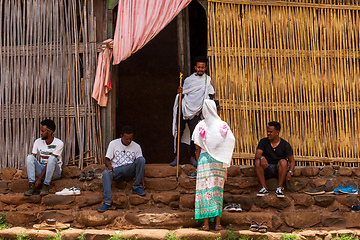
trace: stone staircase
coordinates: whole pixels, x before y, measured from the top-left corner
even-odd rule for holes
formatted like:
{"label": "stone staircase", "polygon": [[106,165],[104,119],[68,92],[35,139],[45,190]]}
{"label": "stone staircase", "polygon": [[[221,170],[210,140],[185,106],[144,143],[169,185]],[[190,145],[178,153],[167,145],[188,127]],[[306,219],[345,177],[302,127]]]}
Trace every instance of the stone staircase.
{"label": "stone staircase", "polygon": [[[27,181],[26,170],[6,169],[1,169],[0,194],[0,208],[10,226],[30,228],[36,223],[40,223],[49,218],[54,218],[63,223],[70,223],[72,228],[120,230],[133,229],[164,229],[195,228],[201,225],[194,220],[194,205],[196,180],[187,178],[187,174],[194,172],[194,167],[187,164],[181,166],[179,178],[176,182],[176,167],[172,167],[167,164],[148,164],[145,173],[146,196],[139,196],[131,193],[132,182],[113,183],[113,193],[112,200],[117,209],[103,213],[98,213],[96,209],[102,205],[102,189],[101,176],[104,166],[94,165],[87,167],[84,171],[94,171],[97,178],[90,181],[81,182],[77,179],[80,171],[76,166],[67,166],[63,168],[62,178],[51,183],[50,194],[43,197],[36,195],[29,197],[24,196],[23,192],[27,189]],[[275,196],[276,179],[270,179],[266,182],[271,191],[269,196],[257,198],[256,193],[260,188],[253,166],[232,166],[228,171],[228,178],[225,184],[224,195],[224,203],[232,202],[242,204],[243,212],[223,212],[222,224],[236,230],[248,229],[252,221],[261,222],[266,221],[270,231],[289,232],[301,229],[316,228],[326,229],[341,228],[360,228],[360,213],[350,213],[350,208],[354,203],[358,203],[358,195],[340,195],[328,194],[313,196],[305,194],[304,190],[315,186],[330,185],[335,188],[339,185],[345,186],[349,185],[358,186],[360,179],[360,168],[349,168],[336,166],[314,167],[296,167],[293,178],[286,183],[285,198],[280,199]],[[69,187],[81,187],[81,195],[75,196],[58,196],[53,193]]]}

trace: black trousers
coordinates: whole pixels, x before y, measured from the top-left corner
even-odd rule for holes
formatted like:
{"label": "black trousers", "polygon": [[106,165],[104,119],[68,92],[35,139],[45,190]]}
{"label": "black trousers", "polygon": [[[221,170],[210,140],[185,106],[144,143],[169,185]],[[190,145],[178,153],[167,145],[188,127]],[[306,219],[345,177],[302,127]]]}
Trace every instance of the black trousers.
{"label": "black trousers", "polygon": [[181,110],[180,123],[180,139],[179,158],[179,162],[181,161],[184,155],[187,144],[183,143],[181,143],[181,139],[183,135],[185,129],[185,125],[187,122],[190,132],[190,141],[191,139],[190,146],[190,156],[195,158],[195,145],[193,141],[192,142],[191,137],[196,126],[200,120],[200,116],[201,114],[195,116],[190,120],[185,120],[184,121],[182,112]]}

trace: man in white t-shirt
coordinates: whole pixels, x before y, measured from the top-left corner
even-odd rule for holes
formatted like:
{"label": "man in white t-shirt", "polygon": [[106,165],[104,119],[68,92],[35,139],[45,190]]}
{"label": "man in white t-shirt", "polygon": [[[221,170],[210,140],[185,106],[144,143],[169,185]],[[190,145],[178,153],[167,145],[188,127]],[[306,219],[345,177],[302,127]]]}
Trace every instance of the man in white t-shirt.
{"label": "man in white t-shirt", "polygon": [[[63,149],[64,144],[60,139],[53,137],[56,127],[55,123],[51,119],[46,119],[41,122],[40,134],[41,138],[37,139],[34,143],[33,147],[32,154],[28,155],[26,162],[27,171],[29,182],[29,189],[23,195],[30,196],[38,193],[36,189],[42,185],[42,179],[44,178],[43,185],[39,194],[43,196],[49,194],[49,189],[50,181],[58,179],[61,177],[61,172],[62,160],[61,156]],[[40,156],[40,162],[36,158],[37,154],[41,155]]]}
{"label": "man in white t-shirt", "polygon": [[113,208],[111,204],[111,185],[112,181],[128,181],[135,178],[133,185],[132,193],[137,194],[142,196],[147,194],[143,189],[145,188],[143,176],[145,168],[145,158],[143,157],[140,145],[133,141],[133,129],[129,126],[124,126],[121,130],[121,138],[113,140],[109,144],[106,155],[105,160],[106,169],[103,172],[102,180],[103,188],[103,200],[104,204],[97,210],[100,212],[104,212]]}

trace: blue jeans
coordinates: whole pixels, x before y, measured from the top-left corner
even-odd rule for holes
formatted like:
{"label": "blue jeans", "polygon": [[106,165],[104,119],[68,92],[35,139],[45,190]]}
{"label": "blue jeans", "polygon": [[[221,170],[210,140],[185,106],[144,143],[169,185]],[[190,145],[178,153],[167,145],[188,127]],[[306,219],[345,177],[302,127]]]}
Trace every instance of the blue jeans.
{"label": "blue jeans", "polygon": [[34,183],[35,183],[36,179],[40,174],[46,165],[47,165],[47,167],[45,177],[44,184],[49,185],[51,180],[55,180],[60,178],[61,176],[61,169],[59,165],[58,164],[58,159],[53,156],[49,156],[47,164],[43,164],[38,161],[33,155],[28,155],[26,159],[26,163],[27,171],[29,182]]}
{"label": "blue jeans", "polygon": [[131,164],[129,164],[121,166],[114,168],[114,171],[110,171],[106,170],[103,171],[102,181],[103,187],[103,199],[104,203],[109,204],[111,204],[111,185],[112,181],[128,181],[135,177],[135,180],[133,184],[133,189],[141,188],[142,186],[142,181],[145,168],[145,158],[143,157],[139,157]]}

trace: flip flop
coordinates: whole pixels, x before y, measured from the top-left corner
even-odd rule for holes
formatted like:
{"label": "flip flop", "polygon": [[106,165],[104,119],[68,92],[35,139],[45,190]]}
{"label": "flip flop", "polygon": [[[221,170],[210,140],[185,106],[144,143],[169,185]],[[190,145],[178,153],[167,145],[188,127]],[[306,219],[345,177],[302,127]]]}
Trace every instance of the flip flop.
{"label": "flip flop", "polygon": [[259,230],[259,224],[256,222],[254,221],[253,220],[249,230],[254,232],[258,232]]}
{"label": "flip flop", "polygon": [[81,181],[85,181],[86,179],[87,174],[85,172],[81,172],[79,176],[79,180]]}
{"label": "flip flop", "polygon": [[266,233],[267,231],[267,226],[264,224],[268,222],[265,221],[261,223],[258,228],[258,231],[262,233]]}
{"label": "flip flop", "polygon": [[94,172],[93,171],[89,171],[86,175],[85,180],[89,181],[94,179],[95,177]]}
{"label": "flip flop", "polygon": [[200,229],[200,230],[205,231],[209,231],[210,230],[209,226],[207,226],[203,225]]}
{"label": "flip flop", "polygon": [[218,231],[223,230],[225,229],[221,226],[223,225],[215,225],[215,231]]}
{"label": "flip flop", "polygon": [[55,221],[57,220],[51,219],[47,219],[46,221],[40,224],[35,224],[34,223],[33,228],[41,230],[53,230],[60,229],[60,230],[69,228],[70,226],[70,224],[65,224]]}

